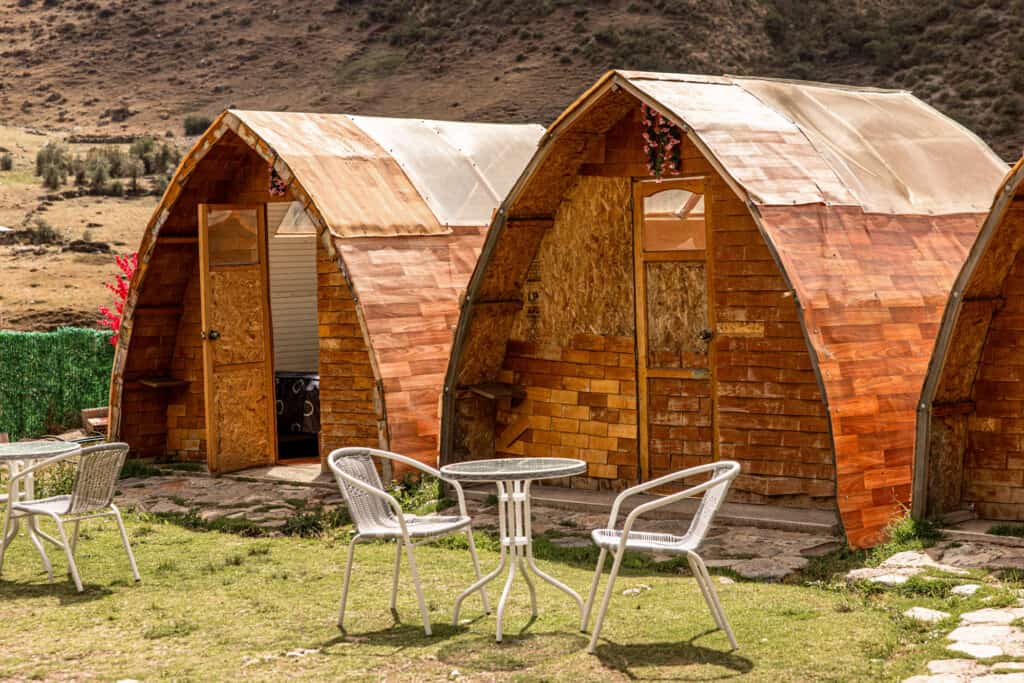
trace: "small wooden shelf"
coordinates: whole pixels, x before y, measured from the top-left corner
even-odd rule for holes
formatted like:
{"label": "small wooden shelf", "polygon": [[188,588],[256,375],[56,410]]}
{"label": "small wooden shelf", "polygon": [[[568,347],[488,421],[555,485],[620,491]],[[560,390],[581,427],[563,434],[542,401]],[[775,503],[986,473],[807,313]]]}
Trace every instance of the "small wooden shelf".
{"label": "small wooden shelf", "polygon": [[187,387],[190,383],[189,381],[170,377],[149,377],[139,379],[138,382],[143,385],[151,388],[160,389],[174,389]]}
{"label": "small wooden shelf", "polygon": [[511,399],[515,402],[519,402],[526,398],[526,390],[520,386],[506,383],[496,382],[489,382],[468,386],[467,389],[471,392],[479,396],[492,400],[507,399]]}

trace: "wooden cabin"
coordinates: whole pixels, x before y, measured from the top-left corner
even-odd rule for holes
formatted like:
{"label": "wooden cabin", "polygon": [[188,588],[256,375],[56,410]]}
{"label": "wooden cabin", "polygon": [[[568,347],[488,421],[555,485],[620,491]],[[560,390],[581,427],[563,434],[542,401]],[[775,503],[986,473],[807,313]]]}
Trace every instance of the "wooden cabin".
{"label": "wooden cabin", "polygon": [[613,490],[715,459],[736,459],[744,468],[731,493],[734,501],[837,511],[852,545],[865,546],[878,541],[886,524],[910,502],[915,407],[947,294],[985,216],[991,194],[1007,167],[979,138],[906,92],[747,78],[611,71],[556,120],[526,170],[499,209],[466,294],[448,372],[442,422],[442,462],[506,455],[578,457],[589,463],[588,474],[570,481],[576,487]]}
{"label": "wooden cabin", "polygon": [[919,519],[967,512],[982,519],[1024,521],[1024,250],[1024,158],[1009,173],[996,193],[990,212],[967,259],[954,284],[944,314],[919,405],[913,512]]}
{"label": "wooden cabin", "polygon": [[494,209],[528,162],[544,129],[531,125],[500,125],[334,115],[230,110],[220,116],[183,160],[144,233],[114,362],[110,404],[110,436],[132,444],[135,455],[205,462],[213,473],[322,457],[338,446],[360,445],[389,448],[433,464],[437,460],[440,395],[460,298],[478,256]]}

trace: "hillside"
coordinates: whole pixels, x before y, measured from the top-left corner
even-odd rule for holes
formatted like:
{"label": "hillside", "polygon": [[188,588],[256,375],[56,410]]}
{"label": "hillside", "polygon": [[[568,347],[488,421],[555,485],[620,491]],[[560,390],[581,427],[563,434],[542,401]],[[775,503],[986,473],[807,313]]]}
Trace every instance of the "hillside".
{"label": "hillside", "polygon": [[906,88],[975,129],[1007,158],[1019,155],[1024,139],[1018,123],[1024,112],[1024,0],[958,0],[932,4],[904,0],[704,0],[447,0],[443,3],[420,0],[267,0],[258,3],[229,0],[5,0],[0,13],[0,118],[4,123],[97,131],[181,131],[181,120],[187,113],[215,114],[227,106],[332,111],[546,123],[604,70],[614,67],[781,76]]}
{"label": "hillside", "polygon": [[[0,156],[10,153],[14,169],[0,172],[0,226],[31,230],[43,220],[57,237],[45,245],[0,245],[0,328],[45,329],[60,324],[90,324],[109,297],[102,284],[114,276],[113,254],[132,252],[155,202],[153,195],[128,198],[84,196],[69,181],[63,192],[44,191],[34,173],[35,154],[47,141],[86,136],[155,135],[186,149],[183,121],[189,115],[212,117],[228,106],[546,124],[608,68],[764,75],[908,89],[977,132],[1008,160],[1016,159],[1024,146],[1024,0],[957,0],[931,4],[903,0],[541,0],[263,0],[0,0]],[[104,242],[109,251],[81,253],[66,248],[71,240]],[[73,154],[87,154],[89,144],[70,145]]]}

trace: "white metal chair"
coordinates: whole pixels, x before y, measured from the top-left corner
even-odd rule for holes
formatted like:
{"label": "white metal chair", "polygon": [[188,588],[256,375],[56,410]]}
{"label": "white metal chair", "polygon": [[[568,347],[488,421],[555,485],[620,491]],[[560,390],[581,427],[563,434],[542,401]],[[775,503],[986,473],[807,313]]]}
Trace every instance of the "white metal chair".
{"label": "white metal chair", "polygon": [[[481,574],[471,527],[471,519],[467,513],[463,490],[458,482],[443,477],[438,470],[410,458],[390,452],[367,448],[348,447],[335,450],[328,457],[328,464],[334,474],[357,531],[349,545],[337,626],[342,630],[355,547],[358,542],[375,539],[394,539],[397,543],[390,605],[392,612],[396,611],[397,592],[402,550],[406,551],[425,632],[429,636],[432,630],[413,552],[413,547],[452,534],[465,531],[476,578],[480,580]],[[456,492],[459,510],[458,516],[420,516],[405,514],[397,500],[385,491],[374,464],[373,458],[402,463],[448,483]],[[480,592],[485,612],[491,612],[485,590],[481,587]]]}
{"label": "white metal chair", "polygon": [[[581,630],[586,631],[608,550],[614,552],[614,561],[587,651],[594,652],[624,554],[629,551],[684,554],[717,626],[725,632],[733,649],[739,647],[721,605],[706,566],[696,551],[703,540],[733,481],[740,471],[740,465],[733,461],[720,461],[673,473],[630,488],[618,495],[613,504],[607,528],[592,531],[592,540],[601,549],[582,619]],[[682,537],[670,534],[631,531],[635,521],[644,513],[702,493],[703,496],[687,532]],[[675,481],[709,473],[710,477],[700,484],[637,506],[627,516],[621,529],[615,528],[621,503],[628,497]]]}
{"label": "white metal chair", "polygon": [[[41,537],[64,550],[77,591],[82,592],[83,588],[74,555],[77,542],[80,521],[111,515],[116,520],[123,545],[129,560],[135,581],[141,580],[121,515],[113,500],[118,478],[129,450],[128,443],[105,443],[48,459],[18,472],[12,479],[10,485],[13,492],[22,480],[32,476],[38,471],[69,459],[77,462],[71,494],[38,499],[20,499],[13,495],[7,502],[0,552],[0,569],[2,569],[3,556],[14,535],[12,528],[16,519],[23,517],[44,516],[53,520],[57,527],[60,540],[37,531]],[[73,526],[70,542],[64,528],[64,522],[71,522]]]}

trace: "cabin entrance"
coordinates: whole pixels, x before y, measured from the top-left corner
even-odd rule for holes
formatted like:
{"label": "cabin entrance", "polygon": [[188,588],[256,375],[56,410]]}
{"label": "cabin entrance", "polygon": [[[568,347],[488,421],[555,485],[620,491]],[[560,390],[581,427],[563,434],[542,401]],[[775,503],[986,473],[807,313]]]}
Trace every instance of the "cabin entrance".
{"label": "cabin entrance", "polygon": [[663,181],[636,181],[633,186],[637,353],[638,357],[640,479],[649,480],[671,472],[712,461],[715,457],[713,370],[713,350],[714,320],[709,283],[711,269],[708,257],[710,245],[704,184],[701,179]]}
{"label": "cabin entrance", "polygon": [[199,204],[199,239],[205,410],[208,466],[211,472],[224,473],[273,463],[276,458],[276,432],[274,428],[273,367],[270,327],[267,275],[266,211],[264,205],[225,205]]}
{"label": "cabin entrance", "polygon": [[272,325],[275,414],[278,461],[294,462],[301,460],[319,462],[320,404],[317,249],[317,232],[300,202],[267,203],[269,296]]}
{"label": "cabin entrance", "polygon": [[211,471],[223,473],[285,461],[319,460],[319,342],[317,322],[316,233],[301,204],[292,202],[245,205],[199,205],[203,358],[208,464]]}

